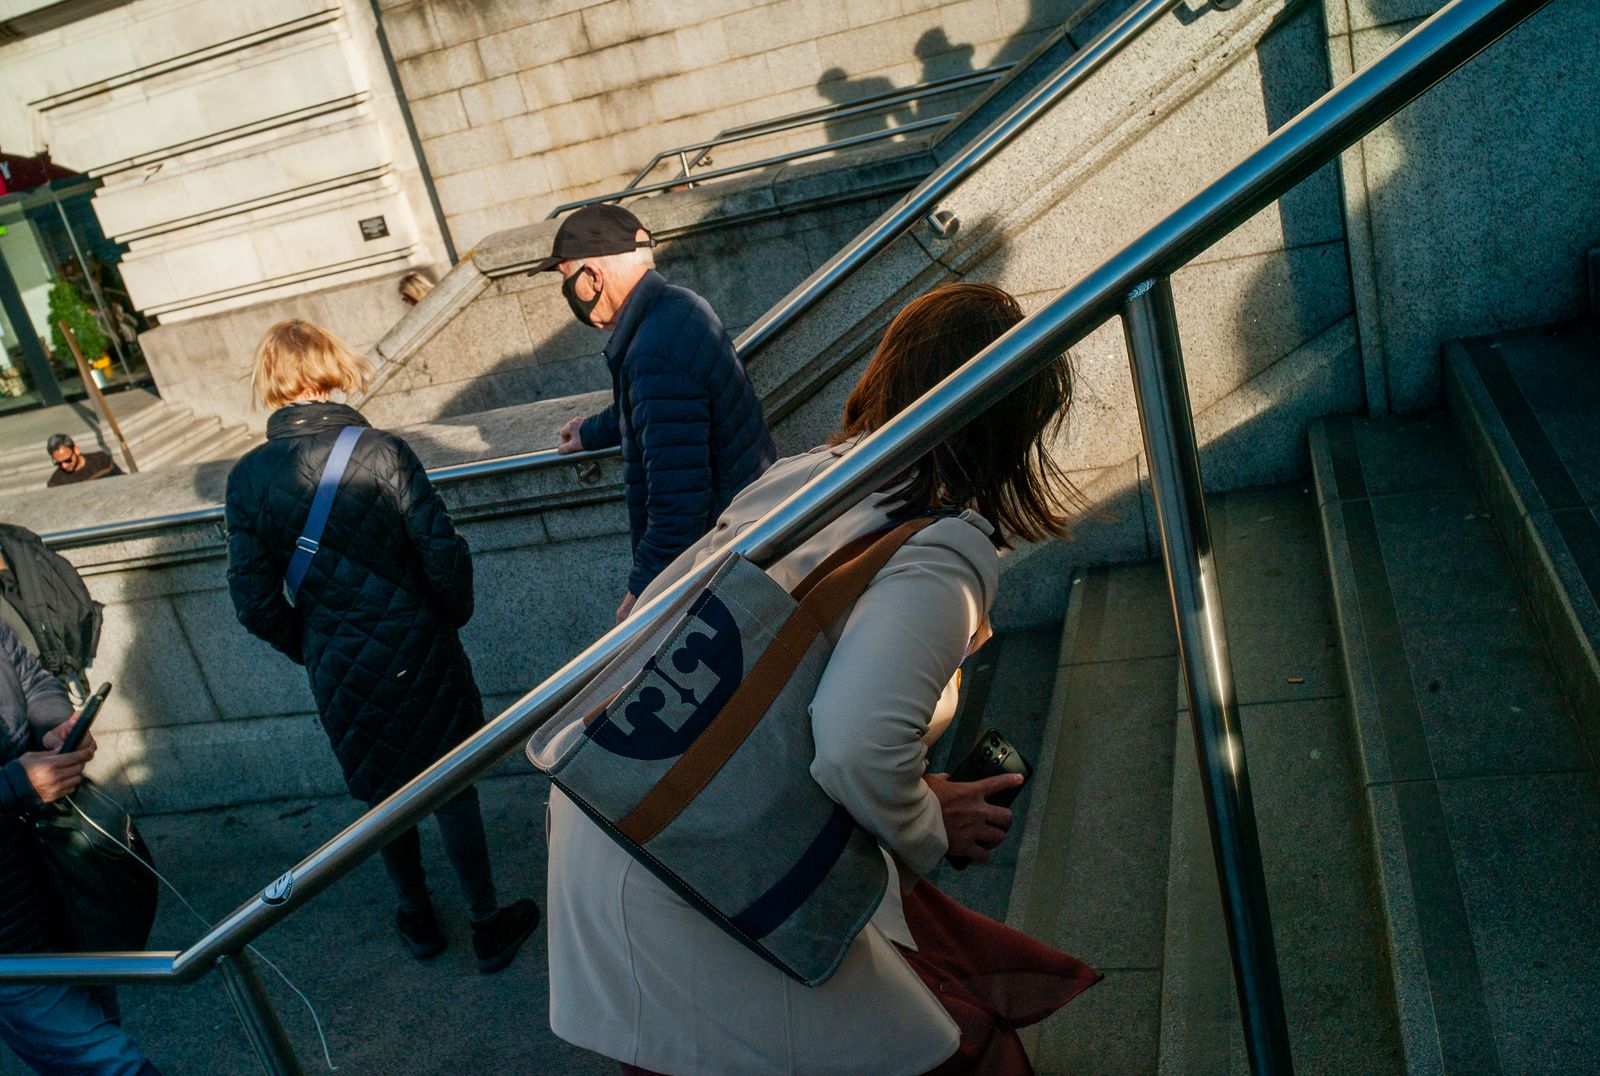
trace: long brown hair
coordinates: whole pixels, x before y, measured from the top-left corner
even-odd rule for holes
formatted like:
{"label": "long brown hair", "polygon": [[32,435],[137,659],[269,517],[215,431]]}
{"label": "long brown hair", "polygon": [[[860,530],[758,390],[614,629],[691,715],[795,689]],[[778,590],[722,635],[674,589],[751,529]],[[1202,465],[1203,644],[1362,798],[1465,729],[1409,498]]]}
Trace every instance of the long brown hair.
{"label": "long brown hair", "polygon": [[[1049,453],[1048,442],[1064,425],[1071,400],[1072,378],[1065,354],[919,460],[889,486],[900,505],[893,514],[899,516],[944,507],[973,507],[996,526],[995,545],[1007,549],[1012,539],[1034,541],[1065,534],[1072,511],[1081,504],[1081,497]],[[908,304],[891,323],[876,353],[847,400],[841,424],[829,443],[836,444],[876,430],[1024,318],[1012,295],[988,284],[959,283],[940,286]]]}

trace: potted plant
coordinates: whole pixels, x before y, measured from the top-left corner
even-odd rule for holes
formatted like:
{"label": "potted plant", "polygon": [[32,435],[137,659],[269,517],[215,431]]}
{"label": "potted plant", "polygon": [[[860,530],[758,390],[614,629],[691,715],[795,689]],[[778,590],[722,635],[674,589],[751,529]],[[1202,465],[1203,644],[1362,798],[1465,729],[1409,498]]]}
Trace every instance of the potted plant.
{"label": "potted plant", "polygon": [[105,358],[109,342],[97,322],[94,313],[72,282],[64,276],[57,275],[48,294],[48,306],[52,347],[55,353],[66,365],[76,367],[71,358],[72,352],[61,327],[63,321],[71,329],[79,348],[93,371],[95,361]]}

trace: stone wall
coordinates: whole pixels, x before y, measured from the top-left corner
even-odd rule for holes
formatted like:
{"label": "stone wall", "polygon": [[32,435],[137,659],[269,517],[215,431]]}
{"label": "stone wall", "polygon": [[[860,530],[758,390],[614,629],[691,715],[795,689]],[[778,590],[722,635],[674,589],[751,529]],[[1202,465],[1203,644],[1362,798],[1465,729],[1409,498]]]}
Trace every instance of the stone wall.
{"label": "stone wall", "polygon": [[[228,425],[242,425],[258,432],[264,428],[268,413],[253,406],[249,384],[256,347],[267,329],[281,319],[300,318],[330,329],[362,354],[372,354],[378,341],[407,310],[398,295],[400,273],[190,320],[164,324],[142,334],[139,341],[163,399],[177,403],[201,415],[215,416]],[[402,422],[420,421],[428,416],[407,416]]]}
{"label": "stone wall", "polygon": [[[617,189],[660,150],[710,137],[725,129],[960,72],[1019,60],[1053,28],[1097,0],[875,0],[865,4],[829,0],[610,0],[601,4],[569,0],[382,0],[383,21],[456,245],[464,251],[501,228],[542,219],[551,208],[573,198]],[[827,133],[861,134],[861,125],[834,125],[718,150],[718,166],[828,140]],[[877,126],[954,110],[947,97],[900,111]]]}
{"label": "stone wall", "polygon": [[[1585,254],[1600,238],[1600,104],[1600,5],[1592,0],[1556,0],[1346,154],[1341,163],[1368,400],[1373,409],[1405,411],[1439,404],[1439,347],[1447,339],[1582,317],[1587,309]],[[1436,0],[1325,0],[1330,62],[1339,80],[1362,66],[1442,5]]]}
{"label": "stone wall", "polygon": [[87,6],[85,15],[53,29],[0,44],[0,141],[10,153],[50,148],[56,163],[104,179],[92,203],[107,237],[130,246],[120,268],[135,306],[166,323],[279,300],[443,261],[443,245],[377,39],[372,8],[365,0],[135,0],[130,4]]}
{"label": "stone wall", "polygon": [[[556,273],[529,278],[525,268],[548,253],[556,224],[543,222],[490,236],[374,348],[382,382],[360,405],[374,422],[394,424],[609,388],[609,376],[600,352],[606,334],[577,325],[561,295]],[[932,167],[927,151],[864,151],[838,161],[799,163],[711,186],[639,200],[632,206],[662,243],[656,250],[657,266],[670,282],[691,288],[708,300],[734,336],[821,264]]]}

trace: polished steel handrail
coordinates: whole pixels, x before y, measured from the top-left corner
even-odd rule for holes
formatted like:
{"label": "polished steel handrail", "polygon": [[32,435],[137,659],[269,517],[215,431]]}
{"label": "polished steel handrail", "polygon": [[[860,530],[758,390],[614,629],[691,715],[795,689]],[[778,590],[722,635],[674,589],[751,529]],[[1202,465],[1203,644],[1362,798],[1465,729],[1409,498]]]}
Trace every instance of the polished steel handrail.
{"label": "polished steel handrail", "polygon": [[996,81],[1014,68],[1016,64],[1002,64],[930,80],[909,86],[821,106],[773,118],[726,128],[718,136],[764,132],[797,120],[823,120],[874,108],[907,102],[929,96],[935,96],[974,84]]}
{"label": "polished steel handrail", "polygon": [[840,283],[919,221],[928,218],[948,195],[1183,0],[1142,0],[1094,37],[1051,77],[1016,103],[956,155],[948,159],[899,202],[837,252],[739,335],[734,345],[746,363],[804,313],[833,291]]}
{"label": "polished steel handrail", "polygon": [[697,182],[702,176],[691,176],[692,170],[703,163],[711,149],[767,135],[880,111],[889,108],[996,82],[1015,65],[1005,64],[928,81],[909,87],[893,90],[726,129],[711,139],[660,151],[623,189],[633,189],[663,161],[676,156],[684,167],[679,179],[690,178]]}
{"label": "polished steel handrail", "polygon": [[[1258,149],[975,357],[739,536],[730,547],[763,567],[772,563],[1033,376],[1112,316],[1124,314],[1130,336],[1154,337],[1154,345],[1130,348],[1140,391],[1160,384],[1177,389],[1178,414],[1139,413],[1147,445],[1192,438],[1181,368],[1151,369],[1149,364],[1170,361],[1170,302],[1160,302],[1164,279],[1276,199],[1457,67],[1545,5],[1549,0],[1452,0],[1372,62],[1272,134]],[[575,695],[593,674],[644,632],[703,572],[684,578],[593,644],[433,766],[325,844],[177,956],[168,972],[157,970],[168,954],[58,954],[0,958],[0,982],[112,982],[151,978],[187,981],[205,973],[486,772]],[[1237,733],[1225,656],[1212,647],[1222,630],[1214,593],[1179,588],[1172,588],[1188,680],[1215,681],[1199,692],[1190,684],[1193,716],[1250,1060],[1257,1072],[1288,1072],[1291,1064],[1280,996],[1257,988],[1276,979],[1271,953],[1259,854],[1248,831],[1220,832],[1216,801],[1234,795],[1233,811],[1248,807],[1243,744]],[[1179,540],[1188,547],[1188,564],[1168,564],[1169,575],[1205,581],[1210,548],[1201,512],[1198,533],[1163,534],[1163,551],[1172,559]],[[1201,489],[1193,452],[1174,456],[1176,472],[1151,479]],[[1241,926],[1266,926],[1265,949],[1242,951],[1254,939]],[[1161,517],[1163,528],[1196,525],[1181,512]],[[1183,500],[1182,492],[1166,488],[1156,492],[1163,504]],[[1179,601],[1200,602],[1199,608],[1177,608]]]}
{"label": "polished steel handrail", "polygon": [[547,214],[547,221],[569,211],[591,205],[620,201],[624,199],[683,187],[688,185],[758,170],[772,166],[840,150],[853,148],[927,130],[944,125],[956,118],[957,113],[951,113],[763,158],[758,160],[612,192],[558,205]]}
{"label": "polished steel handrail", "polygon": [[[59,548],[133,537],[156,531],[193,524],[220,523],[224,518],[225,510],[220,504],[201,508],[134,520],[91,525],[43,533],[41,538],[45,544]],[[454,482],[605,458],[615,455],[617,450],[611,449],[560,454],[554,448],[429,469],[427,475],[436,484],[449,484]]]}

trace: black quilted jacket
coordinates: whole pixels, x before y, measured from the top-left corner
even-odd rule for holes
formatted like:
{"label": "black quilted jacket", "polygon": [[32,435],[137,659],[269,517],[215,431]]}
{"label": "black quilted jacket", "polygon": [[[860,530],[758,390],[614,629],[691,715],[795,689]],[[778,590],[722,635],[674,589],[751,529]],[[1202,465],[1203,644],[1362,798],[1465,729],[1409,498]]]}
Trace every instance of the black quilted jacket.
{"label": "black quilted jacket", "polygon": [[357,442],[316,554],[293,607],[284,597],[282,575],[303,527],[320,475],[341,427],[368,424],[356,410],[336,403],[287,405],[269,417],[266,442],[243,457],[230,473],[226,503],[230,591],[240,623],[305,667],[320,716],[354,797],[369,802],[392,793],[483,724],[481,699],[457,632],[473,615],[471,556],[417,457],[400,437],[372,429]]}
{"label": "black quilted jacket", "polygon": [[634,564],[627,585],[636,596],[681,552],[705,535],[736,494],[768,468],[777,456],[760,402],[722,324],[703,298],[684,288],[670,285],[653,269],[643,275],[626,301],[605,351],[613,382],[613,405],[583,423],[579,436],[586,450],[621,445]]}

